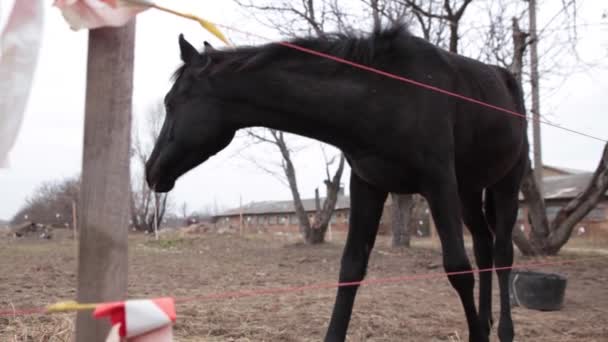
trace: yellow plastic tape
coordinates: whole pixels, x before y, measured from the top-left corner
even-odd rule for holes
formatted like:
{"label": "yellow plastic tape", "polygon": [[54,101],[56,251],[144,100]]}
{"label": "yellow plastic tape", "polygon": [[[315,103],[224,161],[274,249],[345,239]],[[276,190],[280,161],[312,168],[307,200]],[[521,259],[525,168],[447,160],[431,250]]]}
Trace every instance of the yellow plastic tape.
{"label": "yellow plastic tape", "polygon": [[195,17],[198,21],[200,25],[214,35],[219,39],[228,45],[231,45],[227,39],[217,27],[216,25],[204,19]]}
{"label": "yellow plastic tape", "polygon": [[79,303],[75,301],[63,301],[47,306],[46,312],[50,313],[69,312],[77,311],[92,310],[96,308],[98,304],[92,303],[87,304]]}
{"label": "yellow plastic tape", "polygon": [[157,9],[165,12],[196,21],[205,29],[222,41],[228,45],[232,45],[221,31],[218,29],[216,25],[211,22],[192,14],[184,13],[178,11],[170,8],[159,5],[151,1],[147,0],[122,0],[125,2],[141,6],[145,6]]}

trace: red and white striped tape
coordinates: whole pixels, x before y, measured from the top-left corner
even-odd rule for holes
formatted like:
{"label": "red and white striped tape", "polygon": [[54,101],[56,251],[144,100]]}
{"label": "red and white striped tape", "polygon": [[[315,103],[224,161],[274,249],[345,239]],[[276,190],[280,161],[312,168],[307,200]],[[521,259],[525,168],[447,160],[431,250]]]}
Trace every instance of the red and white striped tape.
{"label": "red and white striped tape", "polygon": [[173,298],[167,297],[166,298],[131,300],[116,302],[99,304],[92,314],[97,318],[109,317],[113,326],[120,324],[119,335],[128,339],[141,336],[172,325],[176,318],[175,306]]}

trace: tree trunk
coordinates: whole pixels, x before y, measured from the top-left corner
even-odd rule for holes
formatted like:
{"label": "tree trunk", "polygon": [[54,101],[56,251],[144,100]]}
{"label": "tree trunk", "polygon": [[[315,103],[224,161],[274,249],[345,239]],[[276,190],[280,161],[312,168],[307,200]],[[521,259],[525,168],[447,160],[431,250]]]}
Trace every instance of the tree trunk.
{"label": "tree trunk", "polygon": [[324,202],[321,210],[318,210],[319,206],[318,196],[316,196],[316,210],[312,225],[309,219],[301,199],[297,185],[296,172],[291,157],[290,151],[284,139],[283,131],[270,130],[275,143],[281,152],[284,171],[291,191],[294,203],[294,207],[299,223],[300,231],[306,243],[311,244],[316,244],[324,242],[326,232],[337,201],[337,196],[339,189],[340,182],[344,167],[344,154],[341,155],[339,166],[331,180],[326,180],[327,193],[327,197]]}
{"label": "tree trunk", "polygon": [[131,225],[137,230],[141,229],[140,228],[140,224],[138,218],[137,212],[137,208],[135,202],[135,193],[132,189],[130,192],[130,217]]}
{"label": "tree trunk", "polygon": [[536,25],[536,9],[537,7],[536,0],[528,0],[529,6],[529,15],[530,51],[530,78],[532,102],[532,107],[533,143],[534,167],[534,173],[540,192],[543,193],[542,184],[542,171],[543,167],[542,160],[541,134],[540,119],[540,103],[539,82],[538,59],[538,41]]}
{"label": "tree trunk", "polygon": [[[532,168],[532,161],[528,158],[528,164],[522,180],[520,188],[528,209],[528,218],[532,229],[527,237],[520,229],[515,228],[513,232],[513,241],[524,255],[531,255],[540,254],[544,247],[545,238],[549,235],[549,226],[546,214],[546,210],[544,201],[544,197],[541,193],[535,173]],[[518,82],[522,87],[523,59],[527,44],[528,34],[521,31],[517,18],[512,19],[513,58],[510,66],[510,70]]]}
{"label": "tree trunk", "polygon": [[292,162],[290,152],[283,137],[283,133],[278,131],[270,130],[281,153],[282,157],[283,167],[291,192],[294,204],[295,213],[298,219],[301,234],[306,238],[308,232],[311,228],[310,222],[307,214],[302,202],[297,185],[296,172]]}
{"label": "tree trunk", "polygon": [[392,235],[392,247],[410,247],[411,227],[411,220],[412,212],[415,203],[413,199],[413,195],[403,195],[391,193],[392,203],[391,217]]}
{"label": "tree trunk", "polygon": [[377,0],[370,0],[370,6],[372,11],[373,27],[373,28],[375,32],[379,32],[381,29],[381,25],[382,25],[379,5],[379,1]]}
{"label": "tree trunk", "polygon": [[321,210],[319,191],[317,187],[315,190],[315,211],[316,215],[319,215]]}
{"label": "tree trunk", "polygon": [[550,235],[548,236],[545,253],[551,255],[557,254],[570,237],[575,226],[579,222],[605,197],[608,190],[608,142],[605,146],[598,166],[594,173],[590,182],[584,191],[571,201],[558,212],[550,227]]}
{"label": "tree trunk", "polygon": [[[143,222],[141,230],[150,233],[155,233],[155,218],[158,225],[158,230],[160,230],[162,226],[162,221],[164,217],[166,210],[168,193],[160,194],[150,192],[149,195],[153,200],[148,201],[154,203],[151,210],[146,210],[142,215],[142,222]],[[156,196],[158,196],[158,203],[156,200]]]}
{"label": "tree trunk", "polygon": [[[134,21],[120,28],[102,28],[89,31],[87,78],[81,197],[79,250],[77,298],[79,302],[90,303],[123,300],[127,294],[127,242],[130,196],[129,152],[131,127],[132,89],[135,25]],[[110,326],[107,321],[93,319],[90,312],[82,312],[77,314],[76,327],[76,342],[103,342]]]}
{"label": "tree trunk", "polygon": [[540,251],[544,251],[546,240],[549,235],[549,225],[546,213],[546,208],[543,196],[538,188],[534,172],[531,167],[531,161],[529,160],[520,188],[528,209],[528,216],[532,229],[528,237],[530,246],[533,250]]}
{"label": "tree trunk", "polygon": [[599,164],[590,182],[584,191],[560,210],[551,224],[547,220],[544,202],[539,195],[539,190],[535,188],[535,180],[532,171],[528,168],[522,184],[522,191],[528,206],[531,231],[527,237],[518,230],[514,231],[514,242],[524,255],[555,255],[568,241],[576,224],[582,220],[603,198],[608,190],[608,144],[606,144]]}
{"label": "tree trunk", "polygon": [[325,241],[325,236],[328,226],[329,225],[326,225],[322,226],[314,226],[306,232],[305,237],[305,241],[306,243],[311,245],[324,243]]}
{"label": "tree trunk", "polygon": [[514,55],[510,66],[510,70],[513,74],[517,81],[521,85],[522,83],[523,61],[524,54],[527,46],[526,41],[528,34],[520,30],[518,19],[516,18],[512,18],[512,27],[513,51]]}
{"label": "tree trunk", "polygon": [[459,38],[458,34],[459,22],[457,21],[450,21],[449,25],[450,29],[449,50],[450,52],[457,53],[458,51],[458,46]]}
{"label": "tree trunk", "polygon": [[324,201],[322,210],[315,215],[314,221],[309,230],[306,231],[304,235],[306,243],[311,244],[317,244],[325,242],[325,236],[333,214],[337,201],[340,188],[340,182],[344,167],[345,159],[343,153],[340,158],[339,165],[331,180],[327,180],[325,181],[327,192],[326,200]]}
{"label": "tree trunk", "polygon": [[456,9],[456,12],[452,9],[450,1],[446,0],[444,3],[444,8],[447,14],[446,19],[449,21],[450,31],[449,52],[458,53],[459,34],[458,36],[459,26],[460,22],[468,6],[473,0],[464,0],[461,4],[460,8]]}

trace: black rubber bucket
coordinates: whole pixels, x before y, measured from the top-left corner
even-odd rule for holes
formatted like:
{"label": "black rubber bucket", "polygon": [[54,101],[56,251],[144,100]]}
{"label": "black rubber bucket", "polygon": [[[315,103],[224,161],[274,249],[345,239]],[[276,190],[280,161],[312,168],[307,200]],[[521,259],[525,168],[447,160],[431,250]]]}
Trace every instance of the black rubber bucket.
{"label": "black rubber bucket", "polygon": [[515,270],[511,271],[510,286],[511,305],[515,306],[521,306],[529,309],[545,311],[554,311],[562,308],[565,295],[565,291],[567,283],[567,278],[558,274]]}

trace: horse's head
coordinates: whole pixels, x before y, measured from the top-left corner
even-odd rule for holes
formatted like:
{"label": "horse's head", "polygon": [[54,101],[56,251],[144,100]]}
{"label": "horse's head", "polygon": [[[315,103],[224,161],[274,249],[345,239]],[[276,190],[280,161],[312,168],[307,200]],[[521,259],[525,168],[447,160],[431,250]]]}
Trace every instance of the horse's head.
{"label": "horse's head", "polygon": [[[166,115],[162,128],[151,154],[146,163],[146,177],[149,187],[158,192],[167,192],[173,188],[176,180],[182,175],[205,161],[228,145],[235,135],[236,127],[230,124],[223,118],[215,101],[205,97],[205,89],[209,87],[205,71],[212,61],[206,53],[200,53],[180,35],[179,42],[181,57],[184,63],[172,87],[165,97]],[[206,49],[211,49],[210,45],[205,44]]]}

